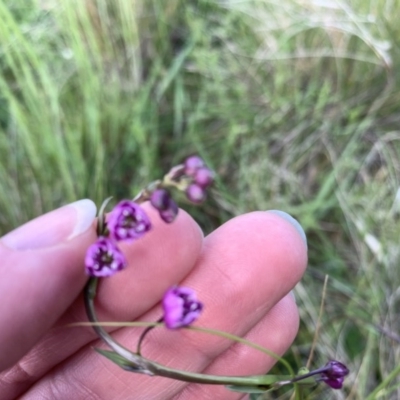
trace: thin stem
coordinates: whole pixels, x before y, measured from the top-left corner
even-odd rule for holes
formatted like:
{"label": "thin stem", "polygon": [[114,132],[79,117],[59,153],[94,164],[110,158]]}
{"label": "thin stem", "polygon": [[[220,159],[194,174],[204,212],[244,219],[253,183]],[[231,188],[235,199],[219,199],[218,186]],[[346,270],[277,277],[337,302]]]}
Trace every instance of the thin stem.
{"label": "thin stem", "polygon": [[96,323],[93,328],[99,337],[106,343],[117,353],[123,357],[127,360],[132,363],[132,366],[138,369],[143,373],[150,375],[154,375],[145,359],[131,352],[127,349],[121,345],[114,341],[114,339],[100,326],[94,307],[94,300],[96,295],[98,283],[98,278],[90,278],[85,288],[84,298],[87,315],[90,321]]}
{"label": "thin stem", "polygon": [[290,375],[294,377],[294,372],[289,363],[277,354],[255,343],[249,341],[245,339],[229,333],[222,331],[206,328],[196,327],[190,326],[185,328],[188,329],[211,334],[229,339],[243,344],[253,348],[260,351],[281,362],[287,369]]}
{"label": "thin stem", "polygon": [[[187,382],[202,383],[210,384],[259,387],[266,390],[282,386],[282,381],[290,383],[289,376],[275,376],[261,375],[242,377],[244,376],[218,376],[188,372],[166,367],[143,357],[130,351],[115,341],[102,327],[97,318],[94,305],[94,301],[97,290],[98,278],[91,278],[88,283],[85,289],[85,303],[87,314],[93,328],[100,338],[118,354],[125,359],[126,359],[133,371],[139,372],[153,376],[156,375]],[[192,329],[217,334],[221,334],[226,337],[239,341],[246,344],[251,343],[252,347],[266,351],[266,349],[245,340],[226,333],[202,328],[190,328]],[[142,323],[142,325],[153,326],[162,325],[155,323]]]}
{"label": "thin stem", "polygon": [[317,369],[310,372],[306,374],[300,375],[296,377],[291,379],[290,382],[293,383],[298,382],[302,380],[318,374],[324,373],[330,369],[329,367],[323,367],[318,369]]}
{"label": "thin stem", "polygon": [[98,215],[97,234],[98,236],[102,236],[104,235],[106,230],[105,215],[104,213],[105,209],[112,197],[108,197],[102,204],[99,211]]}
{"label": "thin stem", "polygon": [[[151,330],[155,328],[156,325],[151,325],[153,326],[148,326],[141,335],[138,342],[136,354],[141,355],[141,345],[145,337]],[[157,322],[157,323],[161,323],[163,321],[163,317],[161,317]]]}

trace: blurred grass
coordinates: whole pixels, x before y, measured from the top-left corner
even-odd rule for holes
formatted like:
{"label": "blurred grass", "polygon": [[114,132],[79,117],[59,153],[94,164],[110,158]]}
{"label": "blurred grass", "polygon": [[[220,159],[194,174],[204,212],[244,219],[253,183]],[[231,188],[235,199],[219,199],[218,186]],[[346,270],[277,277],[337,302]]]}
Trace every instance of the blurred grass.
{"label": "blurred grass", "polygon": [[190,153],[197,152],[218,172],[217,190],[202,210],[189,207],[207,232],[234,215],[258,209],[282,209],[297,217],[307,232],[311,267],[296,291],[302,319],[300,334],[288,357],[299,366],[306,364],[316,324],[324,276],[330,274],[325,311],[312,365],[317,367],[332,357],[348,364],[352,371],[343,391],[318,389],[309,396],[316,399],[400,399],[398,368],[400,357],[400,274],[399,270],[400,140],[400,25],[398,21],[399,0],[279,0],[191,0],[61,0],[0,0],[0,229],[2,234],[35,216],[81,197],[90,197],[98,203],[111,194],[119,198],[134,195],[139,188]]}

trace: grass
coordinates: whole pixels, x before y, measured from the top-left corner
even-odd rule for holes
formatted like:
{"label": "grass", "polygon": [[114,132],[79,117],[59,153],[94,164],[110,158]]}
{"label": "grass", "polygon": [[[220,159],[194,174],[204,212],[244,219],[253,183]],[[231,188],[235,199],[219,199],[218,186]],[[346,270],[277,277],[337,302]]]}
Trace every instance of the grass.
{"label": "grass", "polygon": [[297,217],[308,235],[310,263],[308,273],[295,290],[302,317],[301,331],[288,357],[298,368],[306,363],[315,331],[324,277],[329,274],[326,302],[312,365],[318,366],[331,356],[348,364],[352,372],[343,391],[327,391],[319,387],[310,399],[400,399],[399,273],[400,157],[399,149],[400,49],[399,0],[280,0],[145,0],[37,0],[0,0],[0,229],[2,234],[35,216],[81,197],[89,197],[99,203],[111,193],[118,198],[134,195],[141,186],[190,153],[197,152],[219,173],[214,197],[201,209],[189,208],[208,232],[234,215],[258,209],[282,209]]}

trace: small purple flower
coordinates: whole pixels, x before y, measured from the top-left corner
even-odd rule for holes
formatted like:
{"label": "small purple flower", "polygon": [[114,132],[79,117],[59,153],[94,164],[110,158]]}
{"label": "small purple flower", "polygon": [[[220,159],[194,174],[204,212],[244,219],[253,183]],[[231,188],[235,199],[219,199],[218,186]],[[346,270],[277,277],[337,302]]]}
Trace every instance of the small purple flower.
{"label": "small purple flower", "polygon": [[166,326],[170,329],[174,329],[187,326],[196,320],[199,316],[203,308],[203,304],[197,300],[195,292],[189,288],[175,286],[168,290],[165,294],[163,298],[162,304],[164,312],[164,316],[163,318]]}
{"label": "small purple flower", "polygon": [[184,161],[185,173],[185,174],[193,177],[197,170],[205,165],[203,159],[196,155],[192,155],[194,156],[190,156]]}
{"label": "small purple flower", "polygon": [[214,173],[209,168],[205,167],[202,167],[197,169],[194,176],[194,182],[198,185],[203,188],[206,188],[213,183],[214,177]]}
{"label": "small purple flower", "polygon": [[97,277],[105,277],[114,275],[117,272],[124,269],[127,265],[125,257],[113,241],[105,237],[99,237],[97,241],[88,248],[85,258],[86,273],[90,276]]}
{"label": "small purple flower", "polygon": [[172,198],[168,190],[161,188],[155,190],[151,195],[150,200],[151,204],[158,210],[161,218],[167,223],[172,223],[175,219],[178,213],[178,207],[176,203]]}
{"label": "small purple flower", "polygon": [[194,203],[200,203],[204,201],[206,197],[206,191],[200,186],[194,183],[191,183],[186,189],[186,195],[189,200]]}
{"label": "small purple flower", "polygon": [[338,389],[342,388],[345,376],[349,374],[349,369],[343,364],[338,361],[332,361],[328,362],[324,367],[324,371],[320,375],[320,380],[323,381],[333,389]]}
{"label": "small purple flower", "polygon": [[145,233],[151,229],[151,223],[147,215],[140,205],[130,200],[123,200],[114,207],[107,220],[107,226],[111,236],[113,238],[117,241],[126,240],[133,240],[142,237]]}

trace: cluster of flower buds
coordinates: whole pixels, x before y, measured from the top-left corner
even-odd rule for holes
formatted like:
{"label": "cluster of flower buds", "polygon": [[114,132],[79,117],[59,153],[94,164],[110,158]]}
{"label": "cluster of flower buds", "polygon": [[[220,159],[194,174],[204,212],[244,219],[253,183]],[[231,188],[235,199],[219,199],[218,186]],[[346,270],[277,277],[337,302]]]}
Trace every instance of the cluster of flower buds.
{"label": "cluster of flower buds", "polygon": [[205,200],[206,196],[206,192],[207,188],[211,185],[214,179],[214,175],[212,170],[205,166],[204,161],[200,157],[196,156],[191,156],[186,159],[184,165],[184,169],[185,175],[191,178],[189,183],[186,189],[186,195],[189,200],[194,203],[200,203]]}
{"label": "cluster of flower buds", "polygon": [[187,158],[184,163],[173,167],[160,183],[156,190],[146,190],[151,193],[150,198],[151,203],[159,212],[160,216],[165,222],[169,223],[173,222],[177,215],[178,211],[178,206],[171,196],[169,187],[173,187],[185,193],[189,201],[196,204],[203,202],[206,198],[207,190],[214,180],[214,172],[206,166],[204,162],[199,156],[194,155]]}

